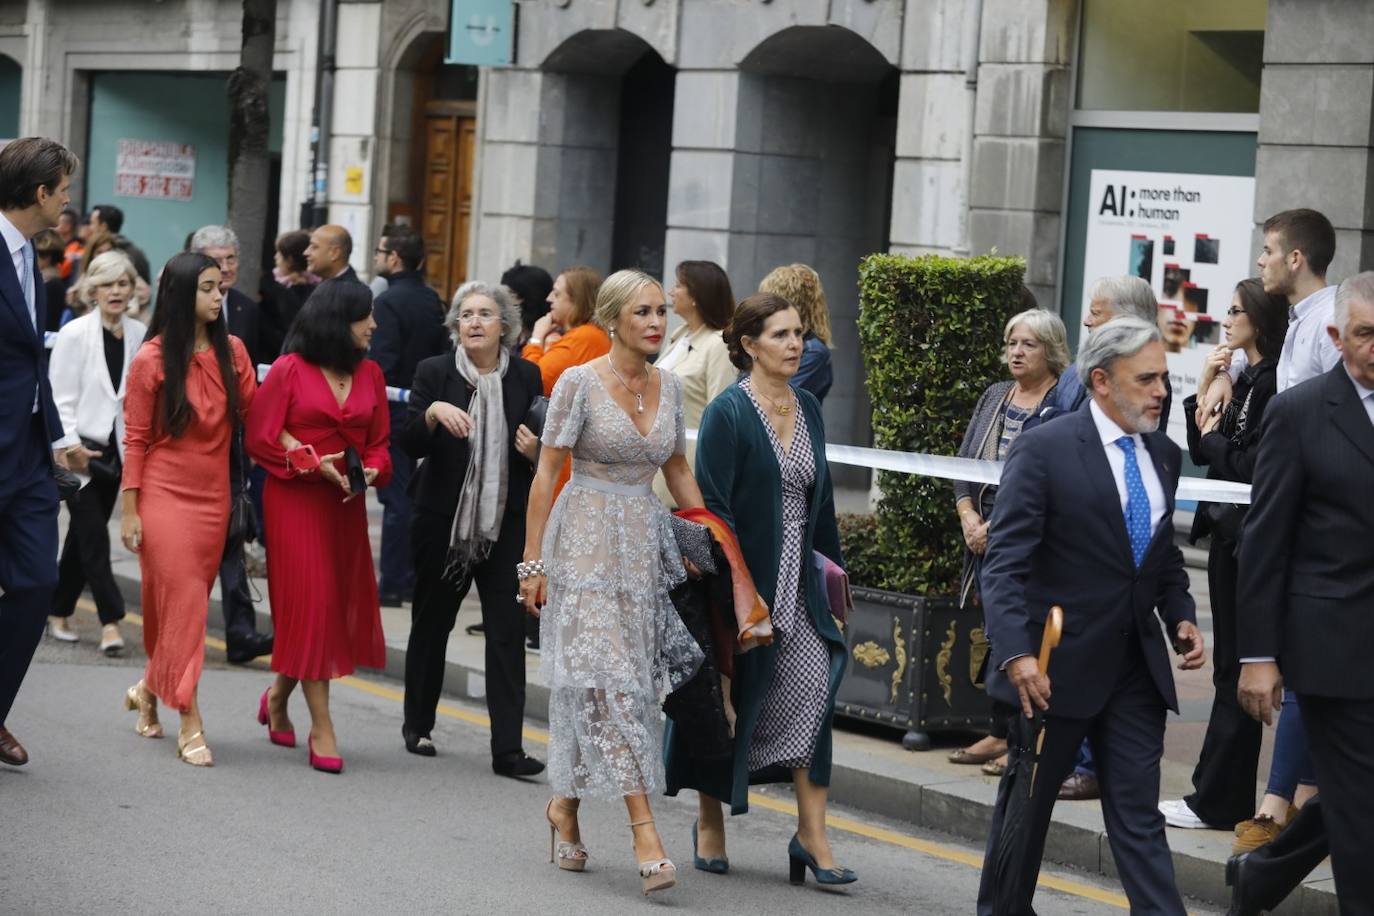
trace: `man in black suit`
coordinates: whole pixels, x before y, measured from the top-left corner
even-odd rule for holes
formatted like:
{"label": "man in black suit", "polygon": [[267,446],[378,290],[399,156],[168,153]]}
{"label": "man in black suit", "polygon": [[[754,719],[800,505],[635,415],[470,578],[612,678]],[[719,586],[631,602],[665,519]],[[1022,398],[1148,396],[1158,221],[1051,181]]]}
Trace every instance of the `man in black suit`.
{"label": "man in black suit", "polygon": [[[1079,370],[1092,398],[1085,410],[1025,432],[1015,443],[1003,472],[980,581],[991,647],[988,693],[1030,715],[1034,706],[1045,712],[1045,734],[1026,822],[1030,867],[1015,900],[995,900],[994,872],[1003,811],[994,812],[978,905],[980,915],[1004,905],[1013,913],[1028,913],[1056,795],[1085,736],[1093,746],[1110,844],[1133,913],[1184,914],[1157,800],[1167,708],[1177,711],[1176,691],[1156,607],[1185,669],[1201,667],[1205,657],[1181,550],[1175,545],[1172,518],[1181,452],[1158,428],[1166,391],[1165,351],[1156,325],[1125,316],[1098,327],[1079,352]],[[1046,675],[1039,674],[1036,657],[1048,609],[1055,604],[1065,608],[1064,634]]]}
{"label": "man in black suit", "polygon": [[58,497],[53,478],[54,464],[66,468],[65,455],[53,447],[64,436],[47,376],[42,331],[46,324],[46,298],[32,239],[41,231],[55,227],[69,200],[70,178],[79,165],[76,156],[55,141],[32,137],[13,141],[0,151],[0,297],[0,762],[16,766],[28,762],[27,751],[4,726],[41,636],[57,581]]}
{"label": "man in black suit", "polygon": [[[270,654],[274,637],[256,631],[256,617],[246,567],[245,543],[242,538],[227,538],[220,569],[221,603],[225,624],[226,655],[231,663],[244,664],[259,656]],[[239,264],[240,245],[236,233],[228,226],[208,225],[197,230],[192,237],[189,250],[204,254],[218,262],[221,273],[220,289],[224,296],[224,313],[229,332],[243,341],[255,365],[261,364],[265,355],[259,352],[259,323],[258,304],[253,298],[234,288]],[[237,499],[243,488],[251,485],[243,470],[249,465],[243,451],[241,429],[232,438],[229,470],[232,498]],[[266,359],[275,359],[275,353]]]}
{"label": "man in black suit", "polygon": [[1314,815],[1305,807],[1289,830],[1307,836],[1306,826],[1314,826],[1307,848],[1318,850],[1315,859],[1278,842],[1234,861],[1228,870],[1234,890],[1233,912],[1249,913],[1274,907],[1320,859],[1321,843],[1328,841],[1341,912],[1374,913],[1374,881],[1365,859],[1374,845],[1374,794],[1369,789],[1368,768],[1374,757],[1374,683],[1365,675],[1374,649],[1374,406],[1374,271],[1345,279],[1336,293],[1333,318],[1327,332],[1342,356],[1339,366],[1275,396],[1266,412],[1252,491],[1253,506],[1244,527],[1239,560],[1239,651],[1242,667],[1238,696],[1245,710],[1268,725],[1280,704],[1284,684],[1296,692],[1315,764],[1321,802]]}
{"label": "man in black suit", "polygon": [[351,235],[344,227],[332,223],[313,229],[305,254],[308,269],[325,281],[334,280],[362,283],[350,262],[353,246]]}
{"label": "man in black suit", "polygon": [[[446,309],[437,292],[427,285],[421,270],[425,255],[423,239],[411,232],[382,236],[373,261],[378,274],[388,279],[388,288],[375,298],[373,316],[377,325],[372,337],[369,356],[381,366],[388,386],[412,389],[418,364],[423,360],[451,350],[450,334],[444,325]],[[403,600],[410,600],[415,576],[410,548],[411,502],[408,493],[416,462],[396,441],[410,417],[406,403],[391,404],[393,443],[391,449],[393,476],[390,483],[376,492],[383,507],[379,579],[380,603],[386,606],[400,606]]]}

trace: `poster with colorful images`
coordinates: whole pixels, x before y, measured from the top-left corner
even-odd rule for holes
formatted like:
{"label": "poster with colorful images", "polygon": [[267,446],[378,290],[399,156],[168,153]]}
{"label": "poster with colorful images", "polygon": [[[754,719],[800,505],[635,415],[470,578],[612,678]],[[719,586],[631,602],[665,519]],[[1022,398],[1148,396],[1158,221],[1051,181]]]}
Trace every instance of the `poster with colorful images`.
{"label": "poster with colorful images", "polygon": [[1181,402],[1195,391],[1204,359],[1224,337],[1221,327],[1237,281],[1257,274],[1252,244],[1255,179],[1246,177],[1094,169],[1091,174],[1083,280],[1083,298],[1076,319],[1081,322],[1088,309],[1092,285],[1101,277],[1126,274],[1140,277],[1150,283],[1160,304],[1159,322],[1165,343],[1174,398],[1167,432],[1181,447],[1186,448],[1186,429]]}

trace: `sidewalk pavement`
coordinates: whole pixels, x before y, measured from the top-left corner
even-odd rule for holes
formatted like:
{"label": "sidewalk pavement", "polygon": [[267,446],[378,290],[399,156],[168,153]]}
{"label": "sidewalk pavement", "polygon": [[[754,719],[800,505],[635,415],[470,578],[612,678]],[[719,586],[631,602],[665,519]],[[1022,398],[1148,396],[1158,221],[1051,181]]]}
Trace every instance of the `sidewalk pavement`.
{"label": "sidewalk pavement", "polygon": [[[925,753],[908,752],[900,746],[901,733],[838,719],[831,796],[838,803],[980,842],[986,836],[998,782],[981,774],[978,768],[947,763],[946,754],[975,736],[957,733],[935,734],[935,748]],[[1169,717],[1162,768],[1161,799],[1178,799],[1191,792],[1191,774],[1201,746],[1213,695],[1210,664],[1199,671],[1175,672],[1181,715]],[[1095,802],[1062,802],[1057,805],[1045,852],[1048,861],[1116,877],[1099,805]],[[1230,902],[1223,871],[1234,838],[1231,831],[1169,829],[1179,888],[1185,895],[1223,906]],[[464,627],[480,621],[480,607],[475,587],[462,605],[448,643],[445,692],[457,698],[482,702],[485,698],[483,637],[466,635]],[[1329,864],[1325,864],[1275,913],[1311,916],[1338,913]],[[387,651],[384,676],[402,680],[411,615],[409,607],[381,609]],[[110,524],[114,574],[132,606],[139,601],[139,560],[119,542],[118,515]],[[1211,625],[1205,568],[1207,552],[1184,545],[1200,626],[1211,649]],[[527,654],[527,718],[547,722],[548,690],[541,678],[537,653]],[[267,580],[253,579],[260,631],[271,632]],[[381,508],[369,490],[370,537],[375,555],[379,548]],[[1267,778],[1273,729],[1265,730],[1257,799]],[[222,628],[218,582],[211,598],[210,629]],[[1186,533],[1192,520],[1180,511],[1176,527]],[[848,502],[861,506],[858,494]]]}

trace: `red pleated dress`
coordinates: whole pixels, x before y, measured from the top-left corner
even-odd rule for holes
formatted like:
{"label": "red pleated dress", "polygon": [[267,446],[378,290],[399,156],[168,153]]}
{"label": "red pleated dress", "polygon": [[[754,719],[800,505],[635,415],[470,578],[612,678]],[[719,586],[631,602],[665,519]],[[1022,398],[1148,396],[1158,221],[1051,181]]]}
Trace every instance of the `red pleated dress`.
{"label": "red pleated dress", "polygon": [[[292,353],[277,359],[259,390],[247,420],[248,453],[269,472],[264,493],[264,517],[270,603],[275,632],[271,669],[294,679],[326,680],[349,675],[358,667],[383,668],[385,651],[365,500],[361,495],[345,502],[342,490],[317,473],[298,478],[289,472],[279,437],[283,429],[324,457],[352,447],[360,453],[364,466],[379,470],[374,486],[385,486],[393,473],[388,449],[390,418],[382,371],[375,362],[366,359],[356,368],[350,393],[341,407],[320,367]],[[335,464],[342,474],[346,470],[342,459]]]}
{"label": "red pleated dress", "polygon": [[[229,450],[234,419],[228,415],[228,397],[213,347],[194,354],[186,376],[186,394],[194,413],[182,436],[171,437],[162,426],[159,406],[164,382],[162,338],[147,339],[131,361],[126,383],[123,490],[137,490],[143,538],[139,552],[144,645],[148,660],[144,677],[146,686],[163,704],[181,711],[188,709],[203,668],[209,596],[221,564],[230,513]],[[255,388],[253,364],[241,340],[230,336],[240,414],[248,410]]]}

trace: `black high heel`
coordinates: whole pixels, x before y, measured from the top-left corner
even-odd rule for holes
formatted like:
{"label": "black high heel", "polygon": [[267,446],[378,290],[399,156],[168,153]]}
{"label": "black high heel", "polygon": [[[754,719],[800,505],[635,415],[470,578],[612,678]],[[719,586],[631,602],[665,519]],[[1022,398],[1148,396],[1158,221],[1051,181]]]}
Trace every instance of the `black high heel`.
{"label": "black high heel", "polygon": [[857,875],[853,870],[846,868],[820,868],[815,859],[800,843],[798,835],[794,834],[789,844],[789,873],[790,883],[794,885],[804,885],[806,869],[810,869],[817,883],[823,885],[842,885],[857,882]]}

